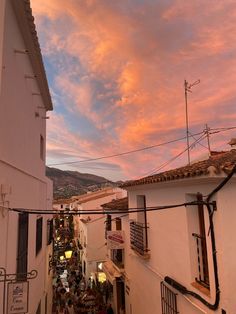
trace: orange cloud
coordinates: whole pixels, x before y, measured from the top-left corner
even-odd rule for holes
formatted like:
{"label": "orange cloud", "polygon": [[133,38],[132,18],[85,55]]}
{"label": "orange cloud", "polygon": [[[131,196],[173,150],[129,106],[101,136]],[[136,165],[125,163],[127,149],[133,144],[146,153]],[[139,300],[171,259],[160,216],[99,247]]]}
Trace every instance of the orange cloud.
{"label": "orange cloud", "polygon": [[[62,146],[75,157],[78,147],[90,156],[129,150],[185,135],[185,104],[183,83],[186,78],[190,84],[199,78],[202,82],[188,94],[190,128],[193,133],[203,129],[205,122],[214,127],[230,125],[235,117],[234,104],[235,100],[236,58],[235,29],[236,1],[219,2],[208,0],[193,2],[178,0],[173,2],[157,1],[136,1],[72,0],[65,1],[59,0],[31,0],[39,31],[42,35],[42,45],[45,56],[57,65],[57,72],[54,76],[55,85],[65,97],[67,112],[74,115],[83,116],[95,130],[94,138],[85,138],[72,132],[64,120],[64,132],[57,129],[61,122],[61,116],[50,126],[48,149],[52,151]],[[184,144],[166,149],[161,149],[158,157],[149,152],[131,157],[112,159],[112,163],[117,161],[127,175],[136,174],[137,170],[133,165],[142,165],[142,168],[155,167],[167,158],[175,155],[177,151],[184,149]],[[214,147],[221,146],[226,137],[214,137]],[[56,141],[54,130],[61,134],[61,138]],[[205,148],[199,147],[196,155]],[[96,132],[100,134],[98,141]]]}

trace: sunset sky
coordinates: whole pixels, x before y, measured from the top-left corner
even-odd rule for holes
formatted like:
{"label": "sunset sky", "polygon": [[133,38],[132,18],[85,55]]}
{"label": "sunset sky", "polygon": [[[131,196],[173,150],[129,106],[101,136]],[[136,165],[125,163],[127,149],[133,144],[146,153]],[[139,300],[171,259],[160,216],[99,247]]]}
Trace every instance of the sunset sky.
{"label": "sunset sky", "polygon": [[[211,128],[223,128],[235,126],[236,79],[236,0],[202,0],[194,1],[174,0],[30,0],[35,20],[54,106],[48,121],[47,160],[48,165],[78,161],[130,151],[184,137],[186,133],[185,122],[184,79],[191,83],[199,79],[200,83],[192,88],[192,93],[188,93],[188,103],[190,131],[192,134],[202,132],[206,123]],[[179,154],[186,148],[186,139],[174,143],[123,156],[71,164],[54,165],[57,168],[97,174],[112,180],[133,179],[186,164],[187,160],[186,152],[163,168],[159,167]],[[227,143],[232,137],[236,137],[236,130],[217,133],[210,138],[212,150],[231,149]],[[207,154],[206,138],[191,150],[191,160]],[[201,135],[197,135],[189,140],[192,144]]]}

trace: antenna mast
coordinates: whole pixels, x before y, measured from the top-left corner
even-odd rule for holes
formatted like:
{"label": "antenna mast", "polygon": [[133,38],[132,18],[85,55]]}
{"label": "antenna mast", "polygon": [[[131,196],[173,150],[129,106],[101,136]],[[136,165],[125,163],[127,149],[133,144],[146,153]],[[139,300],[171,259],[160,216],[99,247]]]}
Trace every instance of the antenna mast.
{"label": "antenna mast", "polygon": [[187,145],[188,161],[188,165],[190,165],[190,153],[189,136],[189,129],[188,112],[188,96],[187,98],[188,92],[192,92],[191,89],[194,86],[199,84],[200,82],[200,80],[195,81],[194,83],[190,84],[185,80],[184,80],[185,98],[185,106],[186,124],[186,131]]}
{"label": "antenna mast", "polygon": [[209,156],[211,156],[210,139],[210,135],[209,130],[210,132],[210,127],[208,127],[207,123],[205,126],[205,134],[206,132],[208,146]]}

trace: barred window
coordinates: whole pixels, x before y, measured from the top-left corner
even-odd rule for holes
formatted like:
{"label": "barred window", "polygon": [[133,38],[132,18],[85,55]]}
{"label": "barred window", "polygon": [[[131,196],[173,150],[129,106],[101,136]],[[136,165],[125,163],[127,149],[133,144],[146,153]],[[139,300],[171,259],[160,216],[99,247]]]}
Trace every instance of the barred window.
{"label": "barred window", "polygon": [[161,300],[162,310],[162,314],[179,314],[178,310],[177,309],[177,294],[175,293],[166,286],[164,282],[161,282],[160,286],[161,290]]}
{"label": "barred window", "polygon": [[36,226],[36,254],[37,256],[42,247],[42,232],[43,218],[41,217],[37,219]]}

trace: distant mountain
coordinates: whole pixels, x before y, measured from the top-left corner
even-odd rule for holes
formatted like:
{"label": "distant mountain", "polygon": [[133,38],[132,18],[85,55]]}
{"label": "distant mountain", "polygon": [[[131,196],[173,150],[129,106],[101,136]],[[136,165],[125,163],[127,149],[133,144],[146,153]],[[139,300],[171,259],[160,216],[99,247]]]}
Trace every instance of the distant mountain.
{"label": "distant mountain", "polygon": [[88,191],[95,191],[101,187],[112,186],[116,186],[122,183],[121,181],[117,182],[113,182],[103,177],[90,174],[86,173],[82,173],[75,171],[65,171],[58,169],[54,168],[46,167],[46,174],[53,182],[54,186],[53,190],[54,194],[54,199],[63,198],[69,198],[74,195],[78,195],[86,193]]}

